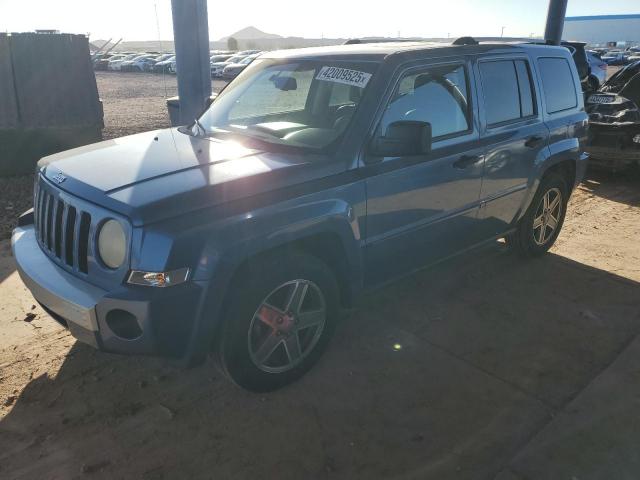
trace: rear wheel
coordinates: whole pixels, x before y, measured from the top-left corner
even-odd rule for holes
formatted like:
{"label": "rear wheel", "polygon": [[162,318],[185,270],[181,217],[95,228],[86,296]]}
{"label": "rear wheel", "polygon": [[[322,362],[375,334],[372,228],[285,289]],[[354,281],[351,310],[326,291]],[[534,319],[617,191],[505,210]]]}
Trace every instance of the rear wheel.
{"label": "rear wheel", "polygon": [[247,271],[233,289],[226,312],[226,317],[218,348],[218,357],[225,372],[235,383],[251,391],[270,391],[281,387],[296,380],[309,370],[321,355],[333,332],[339,313],[339,299],[337,283],[330,269],[317,258],[304,254],[294,254],[273,256],[260,260]]}
{"label": "rear wheel", "polygon": [[569,190],[563,177],[554,173],[549,173],[544,177],[536,194],[525,216],[520,220],[517,230],[506,241],[519,253],[525,256],[535,256],[545,253],[553,245],[561,230],[564,221],[569,194]]}

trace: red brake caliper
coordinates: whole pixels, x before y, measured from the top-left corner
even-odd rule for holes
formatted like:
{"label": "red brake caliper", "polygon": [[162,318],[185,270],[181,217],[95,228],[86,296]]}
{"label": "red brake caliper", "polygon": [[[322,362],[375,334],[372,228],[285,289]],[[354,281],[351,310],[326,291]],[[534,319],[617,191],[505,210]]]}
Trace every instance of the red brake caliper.
{"label": "red brake caliper", "polygon": [[274,332],[279,331],[283,332],[288,330],[293,322],[292,318],[276,309],[267,305],[263,305],[258,312],[258,318],[264,323],[271,327]]}

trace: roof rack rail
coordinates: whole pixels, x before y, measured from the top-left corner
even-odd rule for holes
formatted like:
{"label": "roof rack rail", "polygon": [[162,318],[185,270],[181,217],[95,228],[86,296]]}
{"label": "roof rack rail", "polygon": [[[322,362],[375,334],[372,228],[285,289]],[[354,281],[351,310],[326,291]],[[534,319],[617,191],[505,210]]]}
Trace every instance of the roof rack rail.
{"label": "roof rack rail", "polygon": [[478,45],[479,43],[477,40],[470,36],[464,36],[456,39],[452,44],[457,46],[462,45]]}
{"label": "roof rack rail", "polygon": [[411,42],[420,41],[420,39],[402,38],[392,38],[382,37],[380,38],[354,38],[346,40],[342,45],[360,44],[373,43],[380,43],[403,42]]}

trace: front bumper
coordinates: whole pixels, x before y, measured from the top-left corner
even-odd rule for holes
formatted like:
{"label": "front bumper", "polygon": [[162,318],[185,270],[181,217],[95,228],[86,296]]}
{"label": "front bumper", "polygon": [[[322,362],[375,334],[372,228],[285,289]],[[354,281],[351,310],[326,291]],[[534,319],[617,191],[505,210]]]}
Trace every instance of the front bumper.
{"label": "front bumper", "polygon": [[[19,275],[36,300],[55,318],[68,328],[71,334],[80,341],[104,351],[128,354],[148,354],[182,358],[188,357],[193,330],[197,327],[206,285],[199,282],[190,282],[173,287],[161,289],[124,285],[113,291],[104,290],[64,270],[51,261],[38,245],[33,225],[25,225],[15,229],[12,236],[12,247]],[[123,328],[123,320],[130,323]]]}

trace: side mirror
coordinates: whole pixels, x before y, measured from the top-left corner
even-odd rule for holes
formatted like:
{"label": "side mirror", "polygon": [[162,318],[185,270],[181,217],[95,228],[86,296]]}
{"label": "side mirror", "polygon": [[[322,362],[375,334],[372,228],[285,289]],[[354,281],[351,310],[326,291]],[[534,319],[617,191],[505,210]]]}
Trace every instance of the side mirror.
{"label": "side mirror", "polygon": [[384,135],[374,138],[371,146],[370,153],[378,157],[395,157],[427,154],[431,151],[432,135],[432,131],[431,124],[427,122],[415,121],[399,121],[389,124]]}

